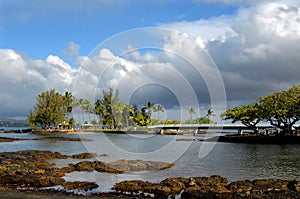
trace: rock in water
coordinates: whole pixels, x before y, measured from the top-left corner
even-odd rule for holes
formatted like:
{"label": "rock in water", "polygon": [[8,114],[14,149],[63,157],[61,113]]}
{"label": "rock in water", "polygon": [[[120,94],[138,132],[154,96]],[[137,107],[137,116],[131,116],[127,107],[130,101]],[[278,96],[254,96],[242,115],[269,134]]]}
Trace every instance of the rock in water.
{"label": "rock in water", "polygon": [[67,182],[63,184],[63,186],[65,189],[74,190],[72,189],[84,190],[86,191],[94,189],[100,187],[94,182],[85,182],[77,181],[75,182]]}
{"label": "rock in water", "polygon": [[146,161],[142,160],[119,160],[114,162],[108,163],[108,165],[109,167],[114,168],[120,171],[129,172],[146,171],[157,170],[161,170],[173,167],[174,165],[174,164],[163,162]]}

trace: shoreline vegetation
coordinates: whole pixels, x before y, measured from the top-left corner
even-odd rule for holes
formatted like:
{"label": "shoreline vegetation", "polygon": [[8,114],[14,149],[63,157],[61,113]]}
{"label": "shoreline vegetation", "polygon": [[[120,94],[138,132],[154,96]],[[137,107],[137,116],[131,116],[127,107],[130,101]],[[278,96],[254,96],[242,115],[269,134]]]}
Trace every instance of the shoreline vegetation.
{"label": "shoreline vegetation", "polygon": [[[160,131],[147,129],[148,125],[165,124],[215,124],[209,117],[214,116],[214,110],[208,109],[206,116],[193,119],[193,117],[196,113],[194,106],[187,110],[191,116],[187,121],[171,120],[160,120],[159,113],[165,111],[163,107],[159,104],[149,101],[140,108],[135,104],[124,104],[119,97],[119,90],[114,91],[110,89],[107,91],[103,90],[102,96],[94,102],[96,104],[91,104],[89,100],[81,98],[77,100],[69,91],[62,94],[56,92],[54,88],[39,95],[36,97],[37,103],[28,115],[27,120],[33,130],[32,133],[43,134],[53,133],[84,134],[102,133],[107,134],[162,134],[166,135],[187,134],[191,132],[182,130],[178,131],[166,130]],[[300,122],[300,85],[296,85],[287,90],[277,92],[258,98],[255,103],[247,105],[243,105],[228,109],[220,115],[223,120],[231,120],[231,123],[240,122],[249,129],[253,132],[246,135],[222,136],[208,140],[210,141],[214,140],[222,142],[245,143],[272,144],[299,144],[298,132],[300,128],[297,122]],[[269,129],[265,129],[263,134],[258,127],[259,122],[268,122],[275,130],[270,133]],[[81,122],[77,121],[69,115],[74,110],[80,111]],[[157,112],[157,120],[152,117],[152,112]],[[89,116],[89,121],[85,120],[83,116]],[[81,128],[78,130],[71,130],[76,126]],[[88,129],[91,127],[100,127],[100,129]],[[201,133],[214,133],[205,131]],[[121,129],[132,129],[130,130],[119,130]]]}

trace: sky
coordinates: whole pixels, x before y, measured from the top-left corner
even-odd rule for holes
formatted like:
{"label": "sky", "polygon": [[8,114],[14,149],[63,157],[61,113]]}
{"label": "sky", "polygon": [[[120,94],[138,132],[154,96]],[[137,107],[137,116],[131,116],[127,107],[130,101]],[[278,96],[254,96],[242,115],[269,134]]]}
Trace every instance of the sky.
{"label": "sky", "polygon": [[300,42],[300,0],[275,1],[251,0],[153,0],[146,1],[134,0],[68,0],[64,1],[54,0],[50,1],[28,0],[0,0],[0,117],[17,118],[25,118],[36,102],[35,98],[40,93],[53,88],[59,92],[71,91],[76,98],[87,98],[92,102],[101,97],[102,90],[111,88],[120,90],[120,97],[124,103],[144,105],[150,100],[157,104],[161,104],[165,109],[162,117],[170,119],[188,119],[188,108],[193,107],[197,109],[197,116],[204,116],[209,108],[216,112],[215,120],[219,120],[219,114],[227,108],[243,104],[254,103],[257,98],[277,91],[284,90],[299,84]]}

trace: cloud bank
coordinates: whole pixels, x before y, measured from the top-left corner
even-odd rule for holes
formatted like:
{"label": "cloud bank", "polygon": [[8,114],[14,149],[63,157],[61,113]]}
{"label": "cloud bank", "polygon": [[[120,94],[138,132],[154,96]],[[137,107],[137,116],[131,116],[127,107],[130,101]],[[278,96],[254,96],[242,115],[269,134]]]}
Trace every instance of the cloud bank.
{"label": "cloud bank", "polygon": [[241,100],[247,101],[253,100],[262,95],[283,89],[285,89],[294,84],[299,84],[299,78],[300,72],[299,67],[300,59],[298,55],[300,40],[300,11],[297,3],[289,4],[278,2],[269,2],[253,6],[249,8],[242,8],[233,16],[224,16],[207,20],[201,20],[189,22],[182,22],[166,24],[162,26],[174,29],[187,33],[196,40],[200,40],[219,68],[222,72],[227,91],[228,101]]}
{"label": "cloud bank", "polygon": [[24,58],[16,52],[10,49],[0,49],[0,88],[1,92],[0,101],[0,117],[23,117],[27,115],[29,111],[29,109],[33,107],[35,103],[35,98],[38,94],[51,88],[54,88],[58,91],[63,92],[70,89],[72,85],[73,77],[75,73],[74,69],[57,56],[49,55],[46,60],[29,60]]}

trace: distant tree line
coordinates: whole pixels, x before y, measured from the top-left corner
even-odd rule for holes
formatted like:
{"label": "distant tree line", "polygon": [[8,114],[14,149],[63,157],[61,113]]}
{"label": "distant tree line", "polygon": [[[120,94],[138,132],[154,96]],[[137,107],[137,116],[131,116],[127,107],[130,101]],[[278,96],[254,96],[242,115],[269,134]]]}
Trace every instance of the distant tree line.
{"label": "distant tree line", "polygon": [[293,135],[292,126],[297,123],[300,119],[300,85],[296,85],[289,89],[258,98],[256,103],[245,105],[239,106],[232,108],[227,109],[221,116],[224,120],[232,120],[232,124],[239,121],[243,124],[253,129],[255,133],[259,133],[258,132],[257,124],[263,121],[268,122],[272,125],[280,129],[281,129],[282,135],[286,135],[288,134]]}
{"label": "distant tree line", "polygon": [[[85,115],[89,117],[88,120],[103,127],[113,129],[127,128],[134,126],[146,126],[152,124],[178,124],[183,122],[176,120],[160,120],[160,113],[165,111],[163,107],[159,104],[155,105],[153,102],[149,101],[143,106],[140,109],[137,104],[129,105],[122,102],[119,96],[119,90],[114,91],[111,89],[104,91],[101,99],[97,99],[94,105],[91,104],[89,100],[83,98],[77,99],[70,92],[66,92],[63,94],[56,92],[55,89],[50,89],[49,91],[43,92],[36,97],[37,102],[33,109],[30,110],[27,120],[32,128],[36,128],[39,126],[43,128],[50,128],[59,126],[63,128],[73,128],[75,123],[74,117],[70,117],[70,113],[76,108],[80,110],[80,119],[82,122],[86,121]],[[214,123],[209,117],[214,113],[209,109],[207,117],[193,119],[192,115],[197,113],[193,107],[189,111],[191,118],[184,123]],[[153,112],[157,112],[157,119],[151,118]],[[97,116],[98,119],[91,119],[91,115]]]}

